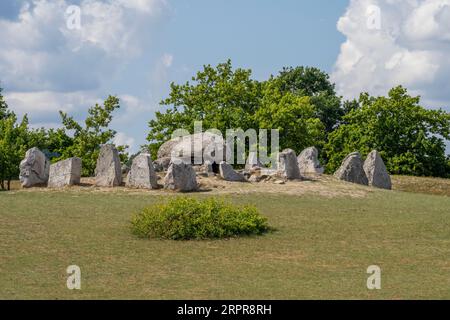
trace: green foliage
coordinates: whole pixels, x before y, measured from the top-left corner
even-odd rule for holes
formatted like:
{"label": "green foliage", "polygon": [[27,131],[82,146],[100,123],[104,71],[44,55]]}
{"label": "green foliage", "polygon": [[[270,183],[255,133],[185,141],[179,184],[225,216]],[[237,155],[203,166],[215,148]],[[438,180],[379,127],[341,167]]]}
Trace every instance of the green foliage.
{"label": "green foliage", "polygon": [[315,106],[311,104],[311,98],[304,96],[299,96],[289,92],[282,92],[279,88],[277,81],[269,81],[264,84],[263,95],[261,106],[254,116],[259,128],[278,129],[280,137],[280,149],[291,148],[299,152],[304,149],[313,145],[321,147],[325,138],[325,128],[321,121],[315,115]]}
{"label": "green foliage", "polygon": [[12,111],[11,113],[8,109],[8,106],[2,94],[3,88],[0,87],[0,120],[4,119],[12,115]]}
{"label": "green foliage", "polygon": [[[249,129],[280,129],[281,146],[294,148],[298,151],[303,148],[313,145],[319,146],[323,144],[326,129],[320,121],[320,114],[332,114],[327,108],[335,109],[340,107],[340,99],[335,96],[334,87],[328,80],[328,76],[316,69],[306,68],[303,73],[296,72],[301,69],[284,69],[279,78],[274,78],[262,83],[252,80],[250,70],[237,69],[233,71],[231,61],[229,60],[214,68],[209,65],[191,79],[195,82],[182,85],[171,84],[171,90],[169,98],[160,103],[164,106],[171,106],[164,112],[156,112],[156,119],[149,121],[150,131],[147,139],[150,143],[149,148],[154,158],[160,145],[169,139],[170,135],[177,129],[185,129],[192,133],[194,121],[202,121],[204,130],[212,128],[220,130],[224,135],[227,129],[241,129],[245,131]],[[317,105],[323,109],[318,110]]]}
{"label": "green foliage", "polygon": [[331,132],[338,123],[344,114],[344,110],[341,106],[341,97],[337,96],[334,84],[330,82],[328,74],[316,68],[299,66],[295,68],[283,68],[276,80],[276,81],[282,93],[290,93],[300,97],[305,96],[310,97],[310,101],[315,107],[314,114],[325,126],[326,132]]}
{"label": "green foliage", "polygon": [[[83,176],[92,176],[94,173],[99,152],[101,145],[108,143],[115,137],[116,132],[108,128],[112,118],[112,113],[120,107],[118,98],[114,96],[109,96],[102,105],[97,104],[88,110],[88,116],[85,120],[84,127],[60,110],[60,113],[65,130],[51,131],[49,134],[51,146],[56,150],[61,153],[60,159],[66,159],[72,157],[78,157],[82,159],[83,165]],[[121,160],[126,160],[127,156],[124,152],[128,146],[117,146],[121,156]],[[65,129],[74,131],[73,138],[67,136]]]}
{"label": "green foliage", "polygon": [[250,78],[252,71],[240,69],[233,70],[230,59],[225,63],[220,64],[215,68],[207,65],[192,78],[193,84],[189,82],[183,85],[171,84],[171,91],[169,97],[161,102],[161,105],[168,107],[165,112],[156,112],[156,119],[149,121],[150,131],[147,139],[150,143],[150,151],[154,157],[160,145],[169,139],[172,133],[177,129],[185,129],[192,133],[194,121],[202,121],[204,130],[214,128],[219,130],[223,133],[228,129],[243,128],[241,129],[255,128],[252,117],[259,104],[260,94],[260,84]]}
{"label": "green foliage", "polygon": [[28,134],[28,121],[25,116],[20,124],[16,123],[17,118],[12,112],[10,115],[0,120],[0,185],[1,189],[10,189],[10,181],[18,177],[19,175],[19,165],[29,145],[28,142],[29,139]]}
{"label": "green foliage", "polygon": [[133,217],[132,222],[132,232],[139,237],[150,238],[157,238],[177,240],[224,238],[228,238],[234,236],[260,234],[267,232],[269,229],[266,218],[262,217],[256,208],[252,206],[238,207],[213,198],[202,200],[186,197],[177,197],[164,204],[157,204],[144,209]]}
{"label": "green foliage", "polygon": [[442,110],[428,110],[420,106],[420,97],[412,97],[407,94],[407,90],[400,86],[390,90],[388,97],[371,97],[367,94],[362,94],[359,101],[360,106],[353,108],[343,119],[343,125],[329,135],[329,141],[325,148],[329,161],[327,167],[328,172],[336,170],[345,156],[351,152],[358,151],[365,155],[374,149],[379,150],[390,173],[397,174],[435,176],[445,176],[450,173],[445,155],[445,146],[444,139],[449,139],[450,129],[450,114]]}

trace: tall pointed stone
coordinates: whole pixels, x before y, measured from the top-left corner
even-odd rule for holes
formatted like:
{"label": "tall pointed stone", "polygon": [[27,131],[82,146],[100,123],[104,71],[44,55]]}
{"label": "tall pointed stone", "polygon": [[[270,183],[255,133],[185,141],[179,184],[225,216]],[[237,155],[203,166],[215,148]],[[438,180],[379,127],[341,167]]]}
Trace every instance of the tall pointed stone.
{"label": "tall pointed stone", "polygon": [[158,187],[156,174],[154,170],[153,165],[150,154],[140,154],[133,159],[132,165],[128,174],[126,185],[127,187],[147,189],[157,189]]}
{"label": "tall pointed stone", "polygon": [[278,170],[280,175],[285,178],[291,180],[300,179],[301,177],[298,164],[296,155],[294,151],[290,149],[286,149],[278,154]]}
{"label": "tall pointed stone", "polygon": [[384,163],[378,151],[374,150],[368,155],[366,160],[364,163],[364,170],[369,181],[369,185],[374,187],[386,189],[390,190],[392,187],[391,179]]}
{"label": "tall pointed stone", "polygon": [[320,175],[324,173],[324,168],[320,164],[318,157],[318,151],[315,147],[311,147],[306,149],[301,152],[297,159],[299,167],[300,173],[302,175]]}
{"label": "tall pointed stone", "polygon": [[100,153],[97,162],[95,173],[95,185],[103,187],[111,187],[120,186],[122,182],[122,173],[120,160],[118,150],[112,145],[107,144],[101,147]]}
{"label": "tall pointed stone", "polygon": [[349,182],[365,185],[368,185],[368,180],[363,167],[363,162],[359,153],[360,152],[355,152],[348,155],[344,160],[340,168],[334,174],[336,178]]}

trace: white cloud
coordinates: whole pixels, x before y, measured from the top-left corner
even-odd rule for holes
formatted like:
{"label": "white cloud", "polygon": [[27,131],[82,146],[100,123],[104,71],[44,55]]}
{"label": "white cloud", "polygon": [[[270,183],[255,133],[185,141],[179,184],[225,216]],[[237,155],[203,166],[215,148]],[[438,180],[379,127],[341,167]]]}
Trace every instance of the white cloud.
{"label": "white cloud", "polygon": [[89,95],[83,92],[60,93],[47,91],[39,91],[37,92],[16,92],[6,93],[5,97],[9,105],[14,106],[14,111],[15,111],[21,114],[29,112],[34,113],[52,112],[54,113],[60,110],[67,112],[73,111],[80,106],[87,106],[95,104],[97,100],[93,94]]}
{"label": "white cloud", "polygon": [[[20,116],[28,113],[32,127],[59,127],[61,122],[58,110],[66,111],[78,121],[84,119],[88,108],[96,103],[102,103],[106,96],[117,88],[119,81],[128,83],[131,79],[122,77],[130,64],[139,59],[152,48],[153,35],[167,10],[169,4],[164,0],[21,0],[22,7],[17,17],[0,18],[0,79],[9,107]],[[136,143],[130,136],[138,133],[143,136],[141,128],[146,125],[146,120],[151,117],[148,106],[140,99],[130,94],[120,95],[122,107],[115,116],[111,127],[119,131],[116,142],[128,144],[133,148]],[[81,29],[68,29],[66,8],[77,3],[81,10]],[[158,59],[158,64],[164,64],[167,69],[174,59],[171,55],[165,55],[162,60]]]}
{"label": "white cloud", "polygon": [[[345,35],[347,39],[343,44],[332,75],[332,80],[336,83],[338,92],[348,98],[358,97],[359,93],[367,91],[374,95],[385,95],[389,89],[400,84],[406,86],[412,94],[420,94],[424,99],[424,103],[434,107],[450,107],[450,49],[450,0],[351,0],[346,12],[339,20],[337,26],[339,31]],[[381,29],[369,29],[367,22],[369,18],[367,8],[374,5],[380,7]],[[431,105],[438,102],[445,105]]]}
{"label": "white cloud", "polygon": [[113,0],[106,2],[98,0],[81,0],[81,29],[67,29],[66,10],[70,4],[67,0],[29,0],[24,3],[17,20],[0,19],[0,28],[2,35],[2,43],[0,49],[0,73],[3,81],[8,81],[8,87],[15,91],[64,91],[91,90],[99,88],[103,80],[109,78],[131,59],[140,54],[149,41],[149,27],[166,5],[165,0],[135,0],[131,1]]}
{"label": "white cloud", "polygon": [[113,143],[117,145],[126,145],[130,147],[129,149],[132,150],[133,153],[135,149],[135,139],[131,137],[129,137],[126,133],[122,132],[117,132],[117,133],[114,139],[113,138]]}

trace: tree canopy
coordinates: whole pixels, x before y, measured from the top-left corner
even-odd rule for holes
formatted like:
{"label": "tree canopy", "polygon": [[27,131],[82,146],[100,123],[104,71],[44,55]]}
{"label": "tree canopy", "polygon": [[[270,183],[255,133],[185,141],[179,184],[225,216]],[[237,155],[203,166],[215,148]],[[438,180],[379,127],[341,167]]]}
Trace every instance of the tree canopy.
{"label": "tree canopy", "polygon": [[[302,148],[311,143],[322,145],[324,137],[324,126],[319,117],[320,112],[314,104],[313,99],[317,102],[321,99],[325,99],[323,95],[334,94],[334,90],[325,74],[306,72],[301,74],[285,69],[279,78],[272,78],[267,81],[261,82],[251,79],[251,70],[237,69],[233,71],[231,60],[214,67],[207,65],[193,77],[191,82],[180,85],[172,83],[169,97],[160,103],[166,110],[156,113],[156,118],[149,122],[150,132],[147,138],[150,143],[151,152],[154,157],[160,145],[167,140],[176,129],[185,129],[192,133],[194,121],[202,121],[204,129],[219,129],[224,135],[227,129],[241,129],[245,131],[249,129],[280,129],[280,137],[281,147]],[[314,75],[324,82],[315,86]],[[301,84],[306,90],[300,89]]]}
{"label": "tree canopy", "polygon": [[310,102],[315,106],[314,115],[324,124],[326,132],[331,132],[338,123],[344,114],[344,110],[341,106],[341,102],[342,98],[337,95],[335,91],[335,85],[330,80],[328,74],[314,67],[305,67],[301,66],[296,68],[288,67],[283,68],[276,79],[281,91],[291,93],[297,96],[306,96],[310,97]]}
{"label": "tree canopy", "polygon": [[[83,165],[83,176],[93,176],[101,145],[111,142],[117,132],[109,128],[109,125],[112,120],[113,112],[120,107],[119,100],[116,96],[109,96],[102,105],[97,104],[88,110],[88,115],[84,122],[84,126],[75,121],[74,118],[61,111],[60,112],[64,129],[49,131],[50,142],[53,149],[61,153],[60,159],[64,159],[72,157],[78,157],[82,159]],[[121,156],[122,160],[126,160],[127,155],[124,152],[128,146],[117,146]],[[66,130],[73,131],[73,139],[67,135]]]}
{"label": "tree canopy", "polygon": [[331,172],[338,168],[343,158],[350,152],[358,151],[365,155],[374,149],[379,150],[390,173],[394,174],[444,176],[450,173],[445,154],[445,139],[450,139],[450,114],[442,110],[431,110],[423,108],[420,104],[420,97],[411,97],[404,88],[400,86],[390,90],[387,97],[373,97],[366,93],[361,94],[359,101],[359,106],[353,109],[343,117],[343,124],[329,135],[329,140],[325,148],[328,159],[327,170]]}

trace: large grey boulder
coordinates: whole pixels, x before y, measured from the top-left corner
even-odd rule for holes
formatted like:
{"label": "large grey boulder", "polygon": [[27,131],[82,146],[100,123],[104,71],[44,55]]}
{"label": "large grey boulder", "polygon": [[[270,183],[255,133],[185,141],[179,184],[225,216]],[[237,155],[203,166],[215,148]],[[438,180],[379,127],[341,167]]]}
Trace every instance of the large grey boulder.
{"label": "large grey boulder", "polygon": [[278,154],[278,172],[282,177],[290,180],[299,179],[301,178],[300,172],[295,151],[290,149],[286,149]]}
{"label": "large grey boulder", "polygon": [[234,182],[244,182],[246,181],[245,177],[241,174],[235,171],[231,165],[225,162],[221,162],[219,166],[219,169],[220,175],[224,180]]}
{"label": "large grey boulder", "polygon": [[120,160],[118,150],[112,145],[103,145],[101,148],[96,167],[95,172],[95,185],[102,187],[111,187],[120,186],[122,183],[122,173]]}
{"label": "large grey boulder", "polygon": [[301,176],[302,175],[320,175],[324,173],[324,168],[320,164],[318,157],[318,151],[315,147],[311,147],[302,151],[297,158],[298,163]]}
{"label": "large grey boulder", "polygon": [[167,171],[169,167],[171,162],[171,158],[170,157],[166,157],[164,158],[160,158],[154,161],[153,164],[154,168],[156,172],[160,172]]}
{"label": "large grey boulder", "polygon": [[182,192],[194,191],[198,189],[198,184],[196,178],[196,173],[192,166],[183,162],[179,161],[174,161],[169,167],[166,175],[164,179],[164,185],[165,189],[184,191]]}
{"label": "large grey boulder", "polygon": [[212,163],[219,163],[226,159],[228,151],[226,147],[226,143],[222,136],[208,132],[204,132],[177,138],[168,141],[162,145],[158,151],[158,159],[165,158],[170,158],[172,161],[179,160],[189,164],[193,164],[192,159],[200,159],[199,163],[194,163],[200,165],[208,161]]}
{"label": "large grey boulder", "polygon": [[264,167],[260,160],[259,160],[257,152],[250,152],[246,162],[245,169],[246,170],[248,171],[254,168],[260,168]]}
{"label": "large grey boulder", "polygon": [[70,186],[80,184],[82,167],[82,160],[77,157],[64,160],[51,165],[50,168],[49,178],[48,185],[49,188],[61,188],[66,186]]}
{"label": "large grey boulder", "polygon": [[156,174],[154,170],[152,161],[150,155],[142,153],[137,156],[133,159],[132,165],[128,174],[126,184],[127,187],[147,189],[157,189],[158,187]]}
{"label": "large grey boulder", "polygon": [[334,174],[336,178],[349,182],[365,185],[368,185],[368,179],[365,173],[363,166],[363,162],[359,153],[360,152],[355,152],[350,154],[344,159],[340,168]]}
{"label": "large grey boulder", "polygon": [[374,187],[386,189],[390,190],[392,187],[391,179],[384,163],[378,151],[374,150],[368,155],[363,167],[365,172],[368,179],[369,185]]}
{"label": "large grey boulder", "polygon": [[47,183],[49,178],[50,163],[43,152],[42,152],[37,148],[32,148],[27,151],[24,159],[21,161],[19,169],[20,169],[20,179],[22,187],[29,188],[38,185],[42,185]]}

